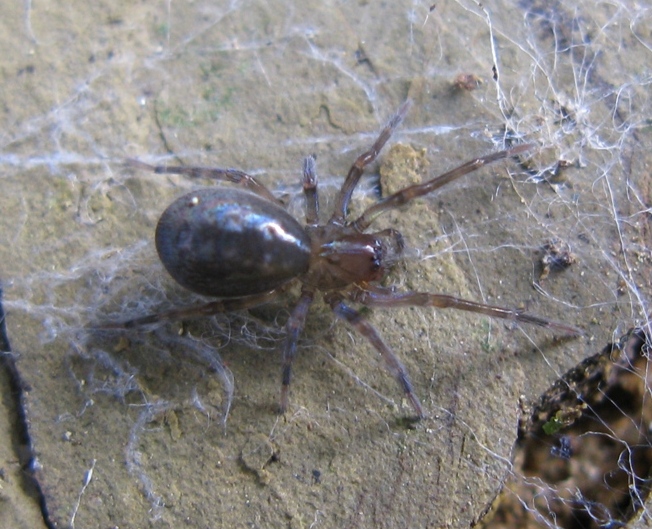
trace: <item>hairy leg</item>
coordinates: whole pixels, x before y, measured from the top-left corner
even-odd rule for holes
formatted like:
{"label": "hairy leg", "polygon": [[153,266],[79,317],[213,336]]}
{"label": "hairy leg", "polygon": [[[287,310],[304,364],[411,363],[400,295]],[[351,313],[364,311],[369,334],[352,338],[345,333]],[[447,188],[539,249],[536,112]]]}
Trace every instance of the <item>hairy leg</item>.
{"label": "hairy leg", "polygon": [[352,299],[364,305],[372,307],[407,307],[412,306],[446,308],[450,308],[483,314],[491,317],[531,324],[557,331],[573,336],[578,336],[584,334],[581,329],[567,324],[550,320],[518,310],[483,304],[447,295],[408,291],[404,292],[397,292],[391,289],[369,285],[362,289],[355,291],[352,295]]}
{"label": "hairy leg", "polygon": [[289,388],[291,380],[291,370],[292,364],[296,356],[296,351],[298,338],[304,327],[307,314],[314,297],[314,291],[310,289],[304,288],[299,300],[293,309],[286,324],[286,338],[283,349],[282,366],[282,383],[279,413],[283,413],[287,410],[289,397]]}
{"label": "hairy leg", "polygon": [[283,205],[265,186],[259,182],[252,176],[240,170],[228,168],[216,168],[189,166],[165,166],[163,165],[155,166],[133,159],[129,159],[125,162],[132,167],[145,170],[159,174],[178,174],[187,176],[193,178],[199,178],[214,179],[220,181],[230,182],[255,193],[260,196],[269,200],[278,205]]}
{"label": "hairy leg", "polygon": [[510,149],[497,152],[472,160],[446,173],[421,184],[416,184],[402,189],[371,206],[357,219],[353,222],[353,226],[360,231],[365,231],[377,217],[386,212],[400,207],[419,197],[429,194],[447,184],[492,162],[519,154],[532,148],[533,144],[523,144]]}
{"label": "hairy leg", "polygon": [[352,194],[359,181],[365,167],[374,161],[382,148],[405,117],[411,104],[409,100],[402,104],[397,112],[386,125],[370,149],[358,157],[351,168],[342,186],[336,199],[332,217],[328,223],[342,225],[346,217],[348,205]]}
{"label": "hairy leg", "polygon": [[402,363],[393,351],[383,340],[375,328],[368,322],[355,310],[345,305],[339,297],[330,294],[327,300],[335,314],[339,317],[345,320],[357,331],[368,340],[381,355],[388,369],[395,378],[406,396],[417,415],[417,418],[421,419],[425,417],[423,409],[419,400],[414,391],[408,374]]}
{"label": "hairy leg", "polygon": [[274,299],[281,293],[283,289],[278,289],[267,293],[239,298],[215,300],[202,305],[177,309],[151,314],[144,316],[121,322],[109,322],[98,325],[91,326],[96,329],[129,329],[157,323],[165,321],[172,321],[198,318],[226,312],[251,308],[268,302]]}

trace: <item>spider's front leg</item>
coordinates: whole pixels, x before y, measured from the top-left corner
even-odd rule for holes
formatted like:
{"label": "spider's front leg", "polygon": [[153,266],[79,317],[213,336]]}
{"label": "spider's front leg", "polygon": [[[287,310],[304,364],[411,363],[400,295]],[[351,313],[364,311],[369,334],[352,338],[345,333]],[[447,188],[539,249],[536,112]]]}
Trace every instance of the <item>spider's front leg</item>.
{"label": "spider's front leg", "polygon": [[447,295],[408,291],[402,292],[397,292],[392,289],[367,284],[364,289],[359,289],[352,294],[352,299],[366,306],[373,307],[409,307],[414,306],[425,307],[450,308],[483,314],[491,317],[531,324],[558,331],[571,336],[579,336],[584,334],[582,330],[576,327],[547,319],[518,310],[483,304]]}
{"label": "spider's front leg", "polygon": [[340,296],[329,294],[324,298],[330,305],[335,314],[339,317],[345,320],[357,331],[368,340],[381,355],[388,369],[396,379],[416,413],[417,419],[424,419],[425,415],[421,404],[413,389],[409,376],[404,366],[394,352],[384,341],[376,329],[360,315],[360,313],[344,304]]}

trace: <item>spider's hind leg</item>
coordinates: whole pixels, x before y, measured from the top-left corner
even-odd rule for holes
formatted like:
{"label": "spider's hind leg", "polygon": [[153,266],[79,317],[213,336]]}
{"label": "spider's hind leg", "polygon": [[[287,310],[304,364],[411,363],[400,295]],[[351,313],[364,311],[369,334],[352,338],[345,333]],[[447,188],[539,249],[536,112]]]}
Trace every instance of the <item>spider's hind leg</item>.
{"label": "spider's hind leg", "polygon": [[146,315],[128,320],[89,325],[89,328],[100,330],[139,328],[168,321],[176,321],[199,318],[227,312],[252,308],[274,300],[284,289],[280,288],[269,292],[238,298],[227,298],[215,300],[201,305],[175,309]]}
{"label": "spider's hind leg", "polygon": [[260,182],[254,177],[240,170],[231,168],[219,168],[192,166],[181,166],[151,165],[136,159],[126,159],[126,165],[137,169],[149,171],[158,174],[175,174],[184,175],[190,178],[202,178],[233,183],[262,197],[278,205],[283,205],[265,185]]}

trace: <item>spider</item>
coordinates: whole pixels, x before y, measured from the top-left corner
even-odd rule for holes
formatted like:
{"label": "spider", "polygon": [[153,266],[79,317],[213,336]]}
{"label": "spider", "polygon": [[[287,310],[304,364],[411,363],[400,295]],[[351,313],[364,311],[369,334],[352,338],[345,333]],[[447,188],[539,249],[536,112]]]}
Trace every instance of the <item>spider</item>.
{"label": "spider", "polygon": [[384,127],[370,149],[356,158],[337,195],[331,217],[320,225],[315,155],[304,158],[302,183],[305,200],[305,227],[301,225],[269,190],[252,176],[235,169],[180,166],[155,166],[129,159],[129,165],[156,173],[177,174],[234,183],[235,187],[217,187],[199,189],[180,197],[165,210],[157,225],[155,239],[159,257],[170,275],[182,286],[196,293],[217,298],[202,305],[149,315],[109,326],[116,328],[130,328],[166,320],[188,319],[254,307],[272,301],[298,279],[302,291],[285,325],[286,335],[282,350],[282,376],[279,412],[287,411],[293,362],[296,356],[298,338],[303,329],[310,306],[319,292],[336,316],[344,320],[369,341],[382,357],[419,419],[426,417],[404,365],[379,333],[349,302],[369,307],[424,307],[453,308],[547,328],[570,335],[581,335],[580,329],[517,310],[488,305],[441,294],[400,290],[380,285],[387,272],[401,257],[404,247],[402,235],[392,228],[369,233],[368,229],[377,218],[492,162],[517,155],[531,148],[528,143],[472,160],[436,178],[404,188],[369,207],[355,220],[347,219],[348,204],[365,168],[373,162],[408,112],[410,102],[406,101]]}

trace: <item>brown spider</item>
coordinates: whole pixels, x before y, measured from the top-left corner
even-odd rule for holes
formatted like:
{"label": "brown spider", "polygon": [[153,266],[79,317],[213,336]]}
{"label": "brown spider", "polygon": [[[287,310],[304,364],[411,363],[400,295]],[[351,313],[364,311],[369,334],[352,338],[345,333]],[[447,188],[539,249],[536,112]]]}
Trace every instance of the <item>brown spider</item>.
{"label": "brown spider", "polygon": [[108,326],[115,328],[129,328],[163,320],[184,319],[249,308],[268,302],[287,289],[295,278],[302,282],[301,294],[287,321],[283,357],[280,412],[287,410],[292,363],[296,355],[297,342],[311,304],[318,290],[337,316],[345,320],[374,346],[401,387],[418,417],[424,417],[424,411],[403,364],[373,326],[344,301],[348,300],[370,307],[400,307],[411,306],[453,308],[545,327],[571,335],[582,334],[579,329],[520,311],[477,303],[446,295],[397,290],[379,285],[388,270],[402,256],[403,240],[399,231],[389,229],[365,234],[374,220],[386,212],[397,208],[489,163],[530,150],[531,145],[521,145],[475,159],[429,181],[404,188],[369,207],[354,221],[347,220],[347,210],[351,196],[366,166],[373,162],[407,113],[410,104],[406,101],[384,127],[372,147],[355,160],[336,198],[333,214],[325,224],[318,224],[319,207],[314,156],[308,156],[303,162],[303,190],[306,202],[306,226],[302,227],[273,194],[253,177],[239,170],[214,168],[153,166],[134,160],[128,161],[133,166],[155,172],[216,179],[237,184],[240,188],[217,187],[200,189],[180,197],[167,208],[158,222],[155,239],[159,257],[172,277],[185,288],[200,294],[220,298],[200,306],[172,310]]}

